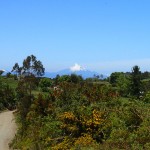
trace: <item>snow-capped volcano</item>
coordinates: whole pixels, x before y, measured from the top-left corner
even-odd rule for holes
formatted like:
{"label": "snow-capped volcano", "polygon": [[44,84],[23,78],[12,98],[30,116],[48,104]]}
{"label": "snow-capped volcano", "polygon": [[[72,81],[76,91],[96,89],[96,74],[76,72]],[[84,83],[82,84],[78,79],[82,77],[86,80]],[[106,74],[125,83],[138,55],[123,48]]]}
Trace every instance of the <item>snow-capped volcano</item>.
{"label": "snow-capped volcano", "polygon": [[[75,74],[80,75],[84,78],[90,78],[94,77],[94,75],[98,76],[96,75],[102,75],[94,71],[87,70],[83,67],[80,65],[76,63],[74,63],[76,64],[68,69],[66,69],[56,72],[51,72],[53,73],[47,72],[46,71],[44,76],[47,77],[54,78],[57,76],[55,75],[60,75],[60,76],[64,75],[68,75]],[[104,78],[106,77],[105,75]]]}
{"label": "snow-capped volcano", "polygon": [[75,65],[71,67],[70,66],[70,71],[74,72],[79,71],[86,71],[86,69],[78,64],[76,62]]}

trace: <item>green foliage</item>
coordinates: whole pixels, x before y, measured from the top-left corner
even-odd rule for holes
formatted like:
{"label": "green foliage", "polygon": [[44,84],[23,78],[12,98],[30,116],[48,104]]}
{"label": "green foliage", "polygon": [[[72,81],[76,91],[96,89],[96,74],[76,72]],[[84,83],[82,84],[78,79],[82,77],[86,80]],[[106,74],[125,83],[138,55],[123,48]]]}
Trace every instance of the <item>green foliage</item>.
{"label": "green foliage", "polygon": [[144,102],[146,103],[150,103],[150,91],[148,91],[143,99]]}
{"label": "green foliage", "polygon": [[124,73],[122,72],[115,72],[111,74],[109,78],[109,82],[114,86],[115,86],[120,75],[124,75]]}
{"label": "green foliage", "polygon": [[67,75],[59,76],[58,74],[54,80],[55,80],[55,85],[59,84],[63,82],[71,82],[76,84],[79,83],[83,82],[83,80],[82,76],[74,74],[70,74],[72,75]]}
{"label": "green foliage", "polygon": [[42,78],[39,83],[39,86],[43,92],[48,92],[50,87],[52,87],[53,83],[49,78]]}
{"label": "green foliage", "polygon": [[142,73],[141,74],[141,79],[146,79],[150,78],[150,72],[146,71]]}
{"label": "green foliage", "polygon": [[14,63],[16,64],[13,66],[12,72],[15,72],[16,74],[16,76],[21,75],[21,72],[22,68],[18,66],[20,65],[18,63]]}
{"label": "green foliage", "polygon": [[12,72],[15,72],[17,75],[18,76],[22,75],[27,76],[31,76],[29,75],[33,76],[31,75],[38,76],[43,76],[44,74],[45,68],[43,66],[41,61],[37,60],[35,56],[33,55],[29,56],[27,56],[27,58],[23,60],[23,65],[20,67],[18,63],[14,63],[16,64],[13,66]]}
{"label": "green foliage", "polygon": [[120,74],[116,81],[116,85],[121,96],[127,96],[129,92],[129,88],[130,82],[129,77],[124,74]]}
{"label": "green foliage", "polygon": [[72,83],[79,83],[83,81],[83,80],[82,76],[79,76],[75,74],[71,74],[70,79]]}
{"label": "green foliage", "polygon": [[56,75],[56,77],[54,79],[54,84],[57,85],[58,85],[59,81],[60,75]]}
{"label": "green foliage", "polygon": [[6,108],[11,110],[15,108],[16,106],[16,101],[14,89],[10,87],[7,83],[6,84],[1,76],[0,78],[0,110],[5,109],[6,109]]}
{"label": "green foliage", "polygon": [[70,82],[71,80],[69,75],[64,75],[58,78],[58,83],[65,82]]}
{"label": "green foliage", "polygon": [[[54,83],[58,85],[56,89],[52,89],[45,93],[42,92],[35,96],[33,91],[38,84],[35,84],[35,78],[29,77],[19,81],[17,90],[18,108],[19,128],[13,144],[12,143],[13,148],[20,149],[29,149],[33,150],[37,149],[52,150],[63,150],[70,149],[74,150],[78,149],[89,150],[87,149],[96,150],[106,150],[113,149],[111,150],[130,149],[149,149],[150,145],[150,118],[149,120],[150,105],[149,101],[150,97],[149,91],[140,99],[136,99],[126,98],[129,92],[128,89],[134,81],[139,82],[139,76],[140,74],[138,68],[134,68],[130,81],[129,76],[130,75],[118,73],[113,86],[109,84],[97,84],[80,80],[78,80],[78,76],[63,76],[61,77],[57,76],[57,79],[54,79]],[[40,84],[38,85],[45,87],[51,86],[52,83],[50,79],[41,79]]]}
{"label": "green foliage", "polygon": [[20,131],[21,139],[22,137],[25,133],[27,128],[27,124],[28,124],[27,120],[26,120],[28,112],[30,111],[31,104],[32,104],[35,98],[34,99],[33,91],[36,87],[36,78],[33,76],[27,76],[22,79],[20,81],[19,79],[18,86],[16,89],[17,96],[16,94],[17,102],[17,108],[20,115],[19,117],[20,119],[20,124],[21,126]]}
{"label": "green foliage", "polygon": [[15,90],[17,86],[18,82],[19,81],[14,80],[14,78],[1,77],[1,82],[3,82],[3,84],[8,84],[11,88]]}
{"label": "green foliage", "polygon": [[143,80],[142,81],[142,86],[143,92],[147,93],[148,92],[150,91],[150,80],[149,79],[145,79]]}
{"label": "green foliage", "polygon": [[138,99],[140,96],[140,91],[142,90],[141,87],[141,72],[139,67],[138,66],[134,66],[132,69],[131,77],[131,81],[130,90],[132,95],[137,97]]}

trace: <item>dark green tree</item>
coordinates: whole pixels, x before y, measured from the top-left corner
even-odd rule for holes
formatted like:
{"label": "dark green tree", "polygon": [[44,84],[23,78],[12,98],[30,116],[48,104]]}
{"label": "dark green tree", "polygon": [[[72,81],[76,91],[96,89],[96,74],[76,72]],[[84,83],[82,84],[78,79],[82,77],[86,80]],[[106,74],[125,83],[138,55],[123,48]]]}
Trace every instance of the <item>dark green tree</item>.
{"label": "dark green tree", "polygon": [[110,75],[109,80],[109,82],[114,86],[116,86],[117,80],[118,79],[120,75],[124,75],[124,73],[122,72],[114,72]]}
{"label": "dark green tree", "polygon": [[43,75],[45,70],[40,60],[39,62],[34,55],[30,55],[32,56],[28,56],[25,60],[24,58],[23,65],[20,67],[17,62],[11,71],[13,71],[17,72],[18,75],[19,73],[20,79],[18,83],[18,86],[16,90],[17,96],[16,94],[17,98],[18,106],[17,104],[18,111],[20,114],[21,121],[22,125],[22,135],[27,126],[26,117],[29,111],[30,107],[33,102],[35,98],[33,92],[37,86],[38,77],[42,76]]}
{"label": "dark green tree", "polygon": [[43,92],[48,92],[50,87],[53,85],[52,80],[48,78],[42,78],[39,83],[39,86]]}
{"label": "dark green tree", "polygon": [[68,75],[64,75],[62,76],[58,79],[58,81],[59,83],[64,82],[70,82],[71,80],[70,76]]}
{"label": "dark green tree", "polygon": [[33,76],[33,75],[37,77],[38,76],[43,76],[45,71],[45,69],[42,64],[41,61],[37,60],[35,56],[33,55],[29,56],[28,55],[26,59],[24,59],[22,67],[20,67],[18,63],[15,63],[14,68],[13,66],[12,72],[16,72],[17,75],[32,76]]}
{"label": "dark green tree", "polygon": [[15,66],[14,64],[13,68],[11,72],[15,72],[15,73],[17,77],[21,75],[21,71],[22,69],[17,62],[16,64],[15,62]]}
{"label": "dark green tree", "polygon": [[70,77],[71,82],[74,83],[78,83],[83,81],[83,80],[82,76],[74,74],[71,74]]}
{"label": "dark green tree", "polygon": [[58,73],[54,79],[54,83],[56,86],[59,82],[60,75]]}
{"label": "dark green tree", "polygon": [[142,85],[141,82],[141,73],[140,69],[137,65],[132,68],[131,79],[130,90],[131,88],[131,95],[136,97],[139,98]]}
{"label": "dark green tree", "polygon": [[32,56],[28,56],[23,62],[23,64],[22,71],[24,75],[29,75],[27,76],[31,75],[38,76],[43,76],[44,74],[45,69],[42,64],[40,60],[39,62],[34,55],[30,55]]}

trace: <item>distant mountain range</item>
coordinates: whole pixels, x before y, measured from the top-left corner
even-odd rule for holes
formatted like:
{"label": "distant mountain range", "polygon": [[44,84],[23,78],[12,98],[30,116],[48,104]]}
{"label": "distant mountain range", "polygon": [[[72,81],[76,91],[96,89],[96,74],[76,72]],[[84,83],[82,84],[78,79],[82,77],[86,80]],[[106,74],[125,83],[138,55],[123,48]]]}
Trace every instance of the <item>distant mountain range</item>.
{"label": "distant mountain range", "polygon": [[85,79],[87,78],[91,78],[95,76],[99,76],[102,80],[103,79],[108,77],[105,75],[100,74],[96,72],[87,70],[83,67],[76,63],[76,64],[68,69],[60,70],[62,71],[55,72],[49,73],[51,72],[45,72],[45,76],[44,74],[45,77],[54,78],[58,75],[62,76],[63,75],[69,75],[73,74],[80,75]]}
{"label": "distant mountain range", "polygon": [[58,75],[62,76],[63,75],[69,75],[73,74],[80,75],[85,79],[87,78],[91,78],[95,76],[100,76],[101,79],[107,78],[107,76],[105,75],[103,75],[93,71],[85,70],[73,71],[69,69],[66,69],[56,72],[49,73],[51,72],[45,72],[45,75],[43,76],[50,78],[54,78]]}

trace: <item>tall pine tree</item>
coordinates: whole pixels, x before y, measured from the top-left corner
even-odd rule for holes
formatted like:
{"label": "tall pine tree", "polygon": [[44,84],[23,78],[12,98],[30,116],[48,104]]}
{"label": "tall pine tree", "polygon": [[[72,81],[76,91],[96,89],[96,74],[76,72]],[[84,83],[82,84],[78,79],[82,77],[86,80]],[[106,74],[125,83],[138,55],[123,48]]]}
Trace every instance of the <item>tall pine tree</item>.
{"label": "tall pine tree", "polygon": [[134,96],[138,98],[139,98],[141,89],[141,73],[140,69],[137,65],[132,68],[131,79],[131,86],[130,84],[131,92],[132,96]]}

